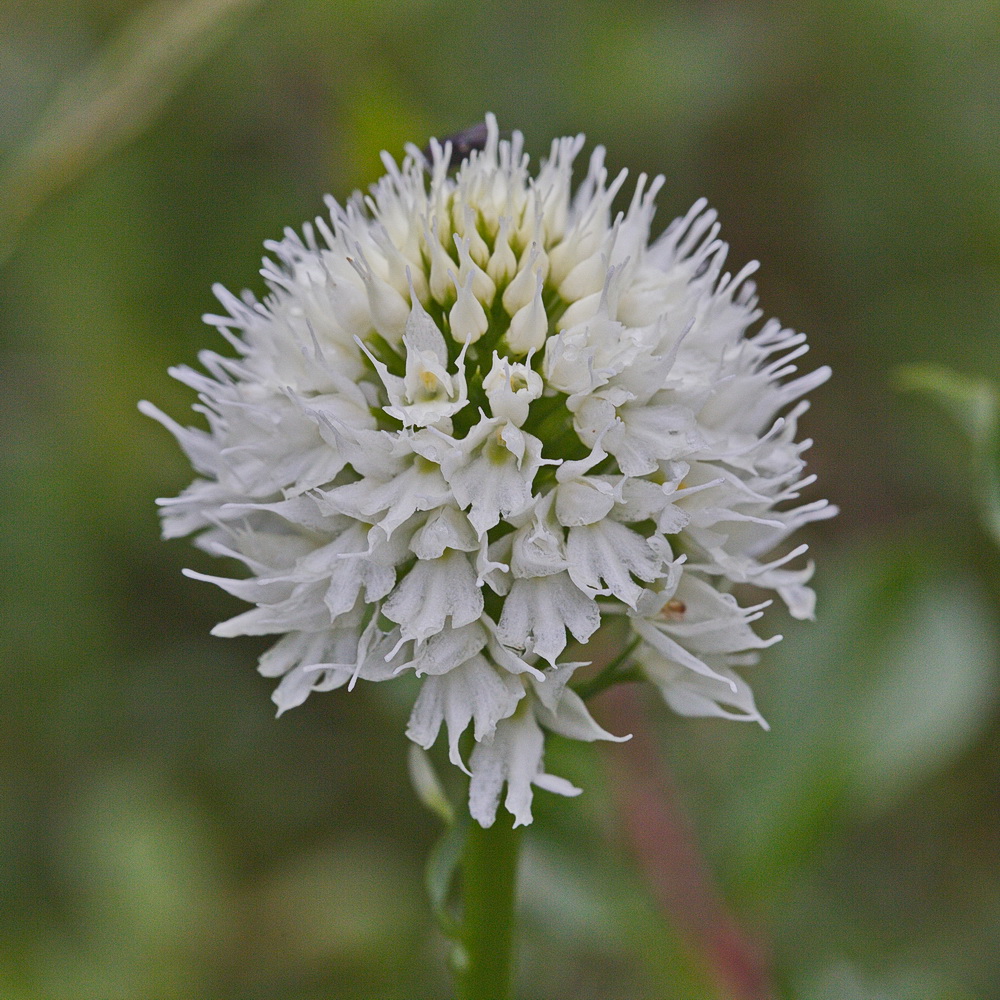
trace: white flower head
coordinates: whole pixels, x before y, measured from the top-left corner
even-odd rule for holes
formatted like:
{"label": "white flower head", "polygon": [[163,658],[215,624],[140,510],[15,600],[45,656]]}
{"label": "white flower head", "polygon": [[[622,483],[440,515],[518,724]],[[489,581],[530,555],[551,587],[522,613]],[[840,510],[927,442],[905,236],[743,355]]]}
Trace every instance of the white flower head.
{"label": "white flower head", "polygon": [[653,201],[664,180],[641,177],[626,212],[611,209],[626,174],[609,180],[600,146],[574,195],[571,169],[583,137],[558,139],[533,177],[519,132],[504,141],[488,115],[485,144],[452,170],[450,146],[432,142],[429,158],[412,147],[400,166],[385,154],[386,175],[370,190],[275,243],[263,272],[270,294],[262,301],[216,289],[226,314],[206,317],[235,349],[235,357],[202,352],[205,375],[183,367],[172,373],[197,391],[208,429],[183,428],[148,403],[140,407],[173,431],[199,476],[177,499],[161,500],[165,537],[196,533],[201,548],[242,561],[247,579],[204,577],[255,607],[215,628],[216,635],[273,634],[281,638],[261,659],[261,673],[281,679],[273,697],[281,712],[302,702],[310,693],[415,673],[421,684],[407,732],[415,743],[429,748],[445,727],[452,762],[470,773],[470,811],[484,827],[493,822],[501,797],[518,824],[530,823],[533,786],[568,795],[578,790],[543,770],[544,732],[582,740],[609,739],[568,683],[579,664],[563,661],[570,641],[585,645],[611,615],[624,615],[638,644],[634,659],[678,713],[761,720],[748,687],[733,670],[766,644],[751,628],[764,606],[743,608],[726,591],[732,582],[775,590],[798,618],[812,615],[811,567],[794,568],[804,546],[769,556],[798,526],[835,513],[824,501],[794,505],[807,484],[797,428],[805,394],[829,377],[826,367],[792,378],[806,338],[771,321],[748,333],[759,317],[750,266],[733,276],[723,271],[727,251],[713,213],[701,201],[650,244]]}

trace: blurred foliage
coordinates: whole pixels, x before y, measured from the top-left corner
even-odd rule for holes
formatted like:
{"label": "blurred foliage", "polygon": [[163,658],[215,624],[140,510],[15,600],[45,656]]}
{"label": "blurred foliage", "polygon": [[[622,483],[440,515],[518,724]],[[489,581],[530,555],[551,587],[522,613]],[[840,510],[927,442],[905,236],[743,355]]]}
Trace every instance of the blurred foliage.
{"label": "blurred foliage", "polygon": [[971,451],[973,481],[971,485],[974,496],[978,499],[984,526],[992,535],[995,542],[1000,546],[1000,388],[986,380],[962,377],[949,370],[931,365],[911,365],[901,368],[897,377],[902,388],[927,392],[956,421],[968,440]]}
{"label": "blurred foliage", "polygon": [[[458,3],[454,0],[213,0],[136,5],[126,0],[6,0],[0,12],[0,153],[8,258],[2,268],[2,535],[6,718],[0,743],[0,993],[10,1000],[243,1000],[447,997],[446,941],[434,928],[420,873],[440,828],[409,787],[404,730],[407,691],[364,689],[317,698],[277,721],[253,664],[260,644],[207,637],[233,603],[178,572],[210,561],[183,543],[160,544],[152,497],[175,493],[191,475],[172,440],[134,411],[143,396],[182,416],[191,399],[165,372],[215,340],[196,318],[212,307],[211,282],[254,287],[261,242],[379,176],[378,152],[466,126],[492,109],[540,155],[552,136],[580,130],[608,146],[610,166],[666,173],[660,225],[704,194],[719,209],[735,264],[759,256],[764,308],[809,333],[816,361],[835,367],[807,419],[821,488],[844,512],[814,533],[819,611],[816,625],[770,620],[786,637],[751,677],[772,732],[655,714],[664,759],[681,786],[701,842],[735,912],[772,951],[781,996],[796,1000],[968,1000],[1000,996],[1000,773],[997,641],[1000,557],[989,539],[986,442],[996,440],[996,388],[1000,383],[1000,11],[994,1],[623,2]],[[555,741],[549,766],[587,788],[579,800],[540,801],[524,861],[523,995],[557,998],[721,997],[710,968],[655,907],[621,838],[599,752]],[[923,388],[958,418],[960,430],[917,394],[896,392],[893,374],[907,364],[906,385]]]}
{"label": "blurred foliage", "polygon": [[261,0],[188,0],[182,3],[154,4],[140,8],[111,43],[79,75],[66,81],[33,131],[32,139],[15,149],[0,188],[0,261],[12,251],[21,227],[48,198],[149,125],[192,68],[212,50],[213,35],[240,9],[252,6]]}

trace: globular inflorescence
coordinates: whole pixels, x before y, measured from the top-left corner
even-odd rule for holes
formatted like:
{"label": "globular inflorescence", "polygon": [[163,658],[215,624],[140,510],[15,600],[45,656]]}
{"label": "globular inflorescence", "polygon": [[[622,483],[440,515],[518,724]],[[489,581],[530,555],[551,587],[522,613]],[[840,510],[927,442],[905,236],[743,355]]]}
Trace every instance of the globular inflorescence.
{"label": "globular inflorescence", "polygon": [[[450,144],[409,151],[401,166],[385,155],[386,175],[370,190],[275,243],[262,271],[270,291],[264,301],[215,289],[228,314],[206,317],[231,344],[231,356],[202,351],[203,373],[182,366],[171,373],[198,393],[207,429],[183,428],[149,404],[141,407],[174,432],[199,476],[178,498],[161,500],[165,537],[195,534],[202,549],[241,561],[249,575],[237,580],[191,572],[254,606],[215,628],[216,636],[279,634],[260,662],[260,673],[280,680],[272,697],[282,712],[310,694],[411,672],[422,678],[406,733],[425,748],[446,728],[452,762],[470,772],[470,812],[483,826],[492,824],[505,783],[505,805],[521,825],[531,821],[532,785],[568,795],[579,790],[542,768],[545,730],[582,740],[610,739],[568,683],[581,662],[571,662],[607,622],[676,712],[762,721],[746,683],[733,671],[780,637],[761,639],[751,627],[766,605],[741,607],[727,589],[744,582],[777,592],[798,619],[812,616],[811,567],[789,568],[806,546],[768,557],[801,524],[835,513],[825,501],[794,505],[807,479],[796,424],[807,405],[801,397],[829,377],[826,367],[792,378],[806,338],[769,320],[759,328],[752,265],[730,276],[715,214],[701,201],[650,244],[654,199],[664,180],[640,177],[627,210],[612,214],[625,172],[609,181],[601,148],[594,150],[586,177],[573,193],[572,166],[583,137],[558,139],[533,177],[518,133],[504,141],[488,116],[485,143],[453,170]],[[464,755],[459,739],[472,727],[471,752]]]}

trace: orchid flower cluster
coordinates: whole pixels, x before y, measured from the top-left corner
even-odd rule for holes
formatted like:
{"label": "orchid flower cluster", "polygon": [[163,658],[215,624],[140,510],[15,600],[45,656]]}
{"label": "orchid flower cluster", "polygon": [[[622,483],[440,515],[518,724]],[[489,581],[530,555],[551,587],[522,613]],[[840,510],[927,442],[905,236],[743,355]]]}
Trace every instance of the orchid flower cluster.
{"label": "orchid flower cluster", "polygon": [[746,682],[735,672],[781,636],[762,639],[750,627],[767,605],[741,607],[727,589],[743,582],[777,592],[797,619],[812,616],[811,565],[791,568],[806,546],[767,556],[801,525],[835,513],[825,501],[793,504],[808,483],[796,423],[808,405],[800,398],[829,377],[826,367],[791,379],[806,338],[771,320],[749,335],[759,317],[750,265],[730,276],[715,214],[702,200],[650,244],[654,199],[664,180],[641,175],[626,211],[612,212],[627,172],[609,180],[602,147],[594,150],[585,179],[574,194],[571,171],[584,137],[557,139],[534,177],[519,132],[502,141],[490,115],[483,144],[454,169],[450,143],[410,150],[400,166],[385,153],[386,174],[365,197],[360,194],[267,247],[265,300],[215,289],[227,314],[209,317],[236,354],[200,353],[204,373],[182,366],[170,372],[198,393],[208,430],[182,427],[147,402],[141,408],[173,431],[199,476],[178,498],[161,500],[165,538],[196,534],[200,548],[241,561],[249,575],[235,580],[188,571],[255,606],[212,630],[217,636],[280,635],[260,661],[260,673],[280,680],[272,697],[281,713],[312,693],[415,674],[421,681],[406,734],[427,749],[446,728],[451,762],[469,773],[469,810],[482,827],[493,823],[502,793],[516,825],[530,823],[533,786],[570,796],[580,790],[543,769],[545,732],[580,740],[617,739],[597,724],[569,682],[601,625],[616,621],[640,669],[677,713],[762,721]]}

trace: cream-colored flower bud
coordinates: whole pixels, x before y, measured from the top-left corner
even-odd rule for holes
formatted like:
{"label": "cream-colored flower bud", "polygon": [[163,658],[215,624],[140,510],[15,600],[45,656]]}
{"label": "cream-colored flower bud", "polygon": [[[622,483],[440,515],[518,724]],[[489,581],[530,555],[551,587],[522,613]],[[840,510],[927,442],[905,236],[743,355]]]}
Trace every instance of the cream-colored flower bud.
{"label": "cream-colored flower bud", "polygon": [[374,274],[360,247],[356,245],[357,257],[349,257],[348,262],[355,268],[365,285],[373,328],[390,343],[395,345],[401,342],[406,322],[410,312],[410,306],[406,299],[388,282]]}
{"label": "cream-colored flower bud", "polygon": [[480,220],[488,236],[495,237],[502,217],[503,208],[508,200],[508,187],[506,177],[499,171],[484,183],[478,207]]}
{"label": "cream-colored flower bud", "polygon": [[486,307],[491,306],[496,293],[496,286],[493,280],[473,259],[470,254],[468,238],[461,238],[456,234],[454,238],[459,257],[460,265],[458,275],[459,283],[464,284],[470,274],[472,275],[472,291],[476,298]]}
{"label": "cream-colored flower bud", "polygon": [[529,188],[526,194],[518,225],[513,233],[514,243],[520,247],[530,247],[533,242],[541,245],[544,241],[545,234],[538,192],[533,188]]}
{"label": "cream-colored flower bud", "polygon": [[566,227],[569,212],[570,192],[567,185],[555,185],[543,201],[542,206],[542,223],[545,235],[550,243],[564,234]]}
{"label": "cream-colored flower bud", "polygon": [[520,267],[530,267],[530,270],[540,272],[543,282],[548,278],[550,270],[550,262],[541,240],[523,252],[519,264]]}
{"label": "cream-colored flower bud", "polygon": [[460,284],[453,272],[449,272],[457,293],[457,299],[449,314],[449,322],[453,339],[460,344],[473,343],[480,339],[488,328],[488,320],[484,308],[472,291],[473,275],[469,272],[464,284]]}
{"label": "cream-colored flower bud", "polygon": [[566,301],[575,302],[602,290],[607,276],[609,263],[612,255],[621,220],[620,216],[614,227],[598,249],[573,267],[559,285],[559,294]]}
{"label": "cream-colored flower bud", "polygon": [[537,282],[534,265],[541,253],[541,249],[537,244],[533,244],[527,256],[527,262],[522,261],[519,271],[504,291],[502,301],[505,311],[512,316],[531,301],[534,296]]}
{"label": "cream-colored flower bud", "polygon": [[[379,256],[384,260],[384,277],[401,295],[407,296],[411,288],[422,301],[426,301],[428,290],[426,278],[421,267],[416,266],[393,244],[391,236],[384,226],[373,226],[371,235]],[[377,269],[379,261],[377,257],[372,265]]]}
{"label": "cream-colored flower bud", "polygon": [[554,284],[560,285],[574,267],[581,261],[586,259],[599,249],[605,234],[605,226],[589,217],[568,232],[564,240],[549,250],[550,268],[550,278]]}
{"label": "cream-colored flower bud", "polygon": [[453,293],[453,285],[449,272],[455,265],[438,238],[437,220],[433,220],[429,228],[425,223],[424,230],[424,239],[430,262],[428,285],[432,297],[439,303],[443,304],[449,300]]}
{"label": "cream-colored flower bud", "polygon": [[[509,190],[503,214],[508,218],[510,227],[508,237],[512,248],[522,247],[527,244],[520,237],[520,228],[524,218],[528,201],[530,196],[530,191],[522,184],[514,184]],[[527,242],[531,242],[530,238]]]}
{"label": "cream-colored flower bud", "polygon": [[548,331],[548,320],[542,300],[543,279],[540,272],[536,272],[536,286],[535,293],[531,301],[516,312],[512,318],[509,330],[505,338],[508,349],[516,356],[526,355],[541,348],[545,341]]}
{"label": "cream-colored flower bud", "polygon": [[559,318],[556,324],[557,332],[567,330],[596,316],[600,307],[603,292],[599,290],[587,296],[572,303]]}
{"label": "cream-colored flower bud", "polygon": [[509,281],[517,271],[518,261],[509,243],[510,225],[510,217],[505,215],[500,218],[498,231],[493,252],[486,266],[486,271],[496,285],[501,285]]}
{"label": "cream-colored flower bud", "polygon": [[485,266],[490,256],[490,249],[478,231],[476,224],[477,212],[470,206],[456,199],[452,208],[453,229],[455,233],[468,241],[470,255],[475,262],[481,266]]}

